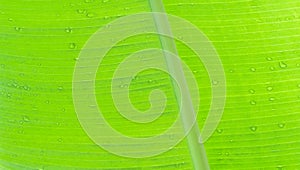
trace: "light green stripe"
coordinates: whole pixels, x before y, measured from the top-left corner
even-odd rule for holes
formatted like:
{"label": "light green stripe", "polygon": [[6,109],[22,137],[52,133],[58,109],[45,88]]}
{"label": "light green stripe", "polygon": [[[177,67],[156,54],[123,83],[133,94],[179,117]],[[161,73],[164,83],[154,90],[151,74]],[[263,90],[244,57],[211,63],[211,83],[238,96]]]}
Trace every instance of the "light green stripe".
{"label": "light green stripe", "polygon": [[[187,136],[188,145],[193,163],[194,169],[199,170],[206,170],[210,169],[205,151],[204,145],[201,143],[199,143],[200,135],[200,130],[196,121],[191,130]],[[181,79],[185,81],[183,70],[181,66],[172,61],[172,57],[165,53],[165,57],[168,70]],[[171,29],[168,22],[167,16],[160,18],[154,16],[156,27],[159,34],[167,34],[171,35]],[[172,52],[174,54],[178,55],[175,43],[172,39],[163,36],[159,36],[162,48],[164,50]],[[149,0],[149,2],[152,12],[158,12],[165,13],[163,2],[160,0]],[[192,103],[188,88],[184,88],[181,88],[186,90],[181,93],[187,96],[182,96],[182,98],[189,100],[190,106],[182,106],[183,110],[183,114],[191,111],[194,112]],[[173,87],[176,97],[178,105],[180,105],[180,92],[176,85],[176,81],[172,81]],[[189,123],[183,115],[183,120],[185,127]],[[188,83],[183,83],[186,84],[186,87]]]}

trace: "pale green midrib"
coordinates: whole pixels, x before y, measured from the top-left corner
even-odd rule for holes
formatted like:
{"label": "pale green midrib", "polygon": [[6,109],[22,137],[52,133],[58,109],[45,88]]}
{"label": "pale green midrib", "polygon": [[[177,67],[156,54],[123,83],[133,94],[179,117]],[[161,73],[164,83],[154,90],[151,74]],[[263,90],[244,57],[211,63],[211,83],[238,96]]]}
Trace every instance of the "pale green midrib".
{"label": "pale green midrib", "polygon": [[[200,135],[200,130],[199,130],[197,122],[195,122],[195,123],[187,136],[187,140],[191,157],[193,163],[194,169],[199,170],[208,170],[210,169],[205,150],[203,143],[199,143]],[[159,35],[159,37],[162,49],[168,51],[172,52],[174,54],[178,55],[178,54],[175,43],[172,39]],[[160,33],[167,33],[165,32],[171,33],[171,29],[169,25],[167,17],[163,18],[158,18],[154,16],[154,20],[156,27],[157,31]],[[158,12],[165,13],[163,2],[160,0],[149,0],[150,7],[152,12]],[[174,74],[178,70],[181,75],[178,76],[182,76],[184,81],[184,74],[182,69],[181,66],[173,66],[175,65],[173,61],[169,59],[170,57],[165,56],[167,67],[170,72],[174,72]],[[180,93],[176,87],[176,82],[172,80],[172,83],[178,105],[180,104]],[[189,103],[191,103],[191,106],[187,106],[192,108],[193,110],[193,108],[189,92],[187,91],[188,92],[184,95],[188,95]],[[186,125],[183,122],[184,126]],[[175,75],[178,74],[177,72]],[[187,83],[184,84],[187,85]],[[185,120],[182,121],[185,122]]]}

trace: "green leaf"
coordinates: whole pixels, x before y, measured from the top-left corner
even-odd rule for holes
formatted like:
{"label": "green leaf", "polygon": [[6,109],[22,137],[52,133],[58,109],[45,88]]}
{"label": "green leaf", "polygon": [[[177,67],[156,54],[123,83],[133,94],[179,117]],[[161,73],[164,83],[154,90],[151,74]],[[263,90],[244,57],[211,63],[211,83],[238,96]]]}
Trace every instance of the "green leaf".
{"label": "green leaf", "polygon": [[[82,128],[77,118],[72,97],[72,84],[74,68],[81,50],[87,41],[98,29],[119,18],[133,14],[152,11],[148,1],[140,0],[129,1],[113,0],[87,0],[19,1],[0,0],[0,7],[0,164],[0,169],[172,169],[197,169],[197,163],[190,151],[191,145],[186,138],[168,151],[154,157],[142,158],[131,158],[121,157],[108,152],[94,143]],[[262,0],[258,1],[230,1],[220,0],[205,1],[163,0],[165,12],[185,19],[192,23],[208,37],[216,49],[223,64],[226,76],[227,86],[226,106],[221,121],[213,135],[204,144],[208,163],[211,169],[300,169],[299,103],[300,99],[300,54],[299,50],[300,2],[295,0],[279,1]],[[164,113],[154,122],[147,124],[134,123],[121,116],[116,108],[111,95],[111,80],[118,65],[131,53],[148,48],[163,48],[157,35],[144,34],[130,37],[117,43],[106,55],[99,68],[96,76],[95,89],[98,105],[109,124],[117,131],[128,136],[140,138],[160,134],[170,127],[178,115],[179,110],[175,92],[168,74],[154,69],[145,70],[134,77],[130,85],[120,83],[120,89],[129,86],[131,103],[139,110],[146,110],[150,108],[149,95],[152,90],[159,89],[163,91],[168,99]],[[179,41],[176,41],[176,49],[182,60],[189,66],[197,80],[200,96],[200,105],[197,120],[200,132],[208,115],[211,103],[211,81],[204,64],[193,51]]]}

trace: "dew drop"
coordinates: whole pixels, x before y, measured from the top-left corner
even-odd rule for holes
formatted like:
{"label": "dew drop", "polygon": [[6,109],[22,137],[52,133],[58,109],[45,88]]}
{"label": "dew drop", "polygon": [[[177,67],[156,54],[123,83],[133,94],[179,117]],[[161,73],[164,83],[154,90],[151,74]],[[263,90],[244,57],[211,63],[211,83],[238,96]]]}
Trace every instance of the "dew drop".
{"label": "dew drop", "polygon": [[20,134],[24,134],[24,130],[22,129],[21,129],[17,132]]}
{"label": "dew drop", "polygon": [[223,131],[223,129],[217,129],[217,131],[220,135]]}
{"label": "dew drop", "polygon": [[251,126],[250,129],[253,133],[254,132],[257,130],[257,126]]}
{"label": "dew drop", "polygon": [[20,88],[22,88],[27,91],[29,90],[29,87],[25,85],[24,86],[20,86]]}
{"label": "dew drop", "polygon": [[11,98],[11,94],[9,93],[6,94],[7,98]]}
{"label": "dew drop", "polygon": [[123,88],[125,88],[129,86],[127,84],[123,84],[118,87]]}
{"label": "dew drop", "polygon": [[57,141],[61,143],[63,141],[62,138],[58,138]]}
{"label": "dew drop", "polygon": [[74,43],[70,43],[69,46],[70,49],[75,49],[76,48],[76,44]]}
{"label": "dew drop", "polygon": [[278,165],[277,168],[277,170],[283,170],[285,168],[281,165]]}
{"label": "dew drop", "polygon": [[93,18],[95,15],[92,13],[88,13],[85,15],[89,18]]}
{"label": "dew drop", "polygon": [[15,27],[15,31],[19,31],[18,32],[22,31],[22,28],[20,27]]}
{"label": "dew drop", "polygon": [[275,69],[275,67],[272,66],[268,68],[271,70],[272,71],[276,70]]}
{"label": "dew drop", "polygon": [[139,78],[139,76],[135,75],[137,76],[133,76],[132,79],[133,80],[138,80]]}
{"label": "dew drop", "polygon": [[103,3],[105,3],[109,1],[110,0],[102,0]]}
{"label": "dew drop", "polygon": [[266,89],[268,90],[266,91],[272,91],[273,89],[273,87],[272,86],[268,86]]}
{"label": "dew drop", "polygon": [[78,8],[77,13],[82,14],[86,12],[86,10],[79,9]]}
{"label": "dew drop", "polygon": [[214,85],[218,85],[219,82],[217,80],[213,80],[212,83]]}
{"label": "dew drop", "polygon": [[251,66],[250,71],[255,72],[256,70],[256,68],[252,67]]}
{"label": "dew drop", "polygon": [[250,102],[251,105],[256,105],[256,101],[252,100]]}
{"label": "dew drop", "polygon": [[62,86],[58,86],[57,90],[58,89],[60,91],[64,90],[63,89],[63,87]]}
{"label": "dew drop", "polygon": [[298,84],[298,88],[300,88],[300,84]]}
{"label": "dew drop", "polygon": [[255,90],[254,89],[250,89],[249,92],[250,94],[254,94],[255,92]]}
{"label": "dew drop", "polygon": [[72,33],[72,28],[68,27],[66,29],[65,27],[65,32],[70,33]]}
{"label": "dew drop", "polygon": [[267,57],[266,59],[267,61],[271,61],[274,60],[270,57]]}
{"label": "dew drop", "polygon": [[281,61],[280,63],[279,61],[279,67],[283,69],[287,68],[287,64]]}
{"label": "dew drop", "polygon": [[183,36],[179,36],[177,37],[179,40],[183,40]]}
{"label": "dew drop", "polygon": [[271,101],[275,101],[275,98],[274,97],[270,97],[269,100],[269,101],[273,102]]}
{"label": "dew drop", "polygon": [[283,123],[279,123],[278,126],[280,128],[284,128],[285,126],[285,124]]}
{"label": "dew drop", "polygon": [[25,122],[29,122],[30,120],[28,116],[23,116],[23,121]]}

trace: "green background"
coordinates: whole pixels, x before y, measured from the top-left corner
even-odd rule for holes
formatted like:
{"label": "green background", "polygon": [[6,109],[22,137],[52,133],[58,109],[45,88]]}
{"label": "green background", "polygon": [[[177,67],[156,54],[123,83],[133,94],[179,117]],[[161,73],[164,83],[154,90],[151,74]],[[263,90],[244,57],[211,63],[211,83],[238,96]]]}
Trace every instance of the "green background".
{"label": "green background", "polygon": [[[137,159],[120,157],[107,152],[92,142],[81,128],[75,113],[72,98],[72,81],[73,71],[80,50],[91,35],[104,25],[120,17],[141,12],[151,12],[148,1],[142,0],[83,0],[77,1],[58,0],[48,1],[32,0],[18,1],[0,0],[0,169],[193,169],[186,139],[173,149],[156,157]],[[191,22],[207,35],[217,50],[223,63],[227,81],[227,101],[224,114],[218,128],[213,135],[205,144],[207,155],[211,169],[300,169],[300,42],[300,1],[296,0],[279,1],[263,0],[228,1],[224,0],[163,0],[166,12],[183,18]],[[161,133],[173,123],[178,110],[168,75],[156,70],[147,70],[133,77],[130,87],[130,96],[135,107],[142,110],[149,108],[148,95],[153,89],[159,88],[165,91],[168,99],[166,110],[158,120],[149,124],[136,124],[121,117],[114,106],[109,92],[112,75],[118,64],[130,54],[138,50],[149,48],[160,48],[158,36],[146,34],[129,38],[121,42],[110,51],[101,64],[102,68],[97,72],[96,87],[98,103],[110,125],[127,136],[144,137]],[[187,63],[197,79],[201,97],[198,121],[200,130],[209,110],[211,98],[211,84],[203,64],[193,52],[182,44],[176,42],[178,52],[183,61]],[[121,84],[120,88],[130,85]]]}

